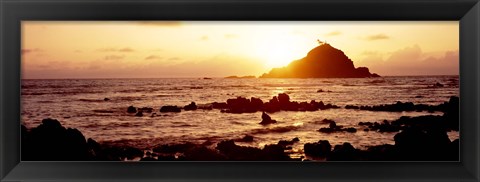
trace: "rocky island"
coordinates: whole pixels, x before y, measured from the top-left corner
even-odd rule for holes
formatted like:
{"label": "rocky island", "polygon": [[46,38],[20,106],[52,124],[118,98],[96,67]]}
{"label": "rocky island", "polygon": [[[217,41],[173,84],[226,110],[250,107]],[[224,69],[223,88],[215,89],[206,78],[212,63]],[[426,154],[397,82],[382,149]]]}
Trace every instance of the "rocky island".
{"label": "rocky island", "polygon": [[353,62],[340,50],[333,47],[327,43],[322,43],[321,45],[316,47],[308,52],[307,56],[301,59],[291,62],[288,66],[280,68],[274,68],[268,73],[263,74],[260,78],[357,78],[380,77],[380,76],[374,73],[370,73],[368,68],[362,67],[355,68]]}

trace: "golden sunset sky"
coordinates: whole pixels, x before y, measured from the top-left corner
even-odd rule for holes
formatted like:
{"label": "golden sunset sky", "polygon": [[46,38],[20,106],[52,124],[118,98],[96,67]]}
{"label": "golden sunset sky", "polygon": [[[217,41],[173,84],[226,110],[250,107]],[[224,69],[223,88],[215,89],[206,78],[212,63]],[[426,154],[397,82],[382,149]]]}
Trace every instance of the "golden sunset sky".
{"label": "golden sunset sky", "polygon": [[286,66],[291,61],[303,58],[309,51],[318,45],[317,39],[326,41],[334,47],[343,51],[354,63],[355,67],[368,67],[372,73],[376,73],[382,76],[411,75],[459,75],[459,26],[458,21],[427,22],[423,21],[407,22],[335,22],[305,21],[255,22],[241,21],[222,22],[190,21],[185,22],[137,21],[22,21],[22,75],[24,79],[57,78],[147,78],[170,77],[221,77],[233,75],[252,75],[259,76],[272,68]]}

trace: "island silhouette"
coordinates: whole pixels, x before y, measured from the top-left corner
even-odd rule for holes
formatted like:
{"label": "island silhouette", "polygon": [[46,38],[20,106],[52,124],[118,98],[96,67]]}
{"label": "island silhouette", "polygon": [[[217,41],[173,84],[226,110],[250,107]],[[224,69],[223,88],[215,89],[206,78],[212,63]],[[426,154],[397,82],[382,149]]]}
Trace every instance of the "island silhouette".
{"label": "island silhouette", "polygon": [[378,74],[370,73],[368,67],[361,67],[355,68],[352,60],[347,57],[344,52],[333,47],[329,43],[319,41],[320,45],[309,51],[306,57],[292,62],[287,66],[279,68],[274,68],[269,72],[264,74],[259,78],[357,78],[380,77]]}

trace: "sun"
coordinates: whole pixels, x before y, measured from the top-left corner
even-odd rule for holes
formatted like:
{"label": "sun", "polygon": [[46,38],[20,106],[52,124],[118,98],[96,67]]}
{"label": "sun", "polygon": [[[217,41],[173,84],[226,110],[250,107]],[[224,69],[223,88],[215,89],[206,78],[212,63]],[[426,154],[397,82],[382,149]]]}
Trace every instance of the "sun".
{"label": "sun", "polygon": [[298,51],[291,44],[283,42],[272,42],[268,44],[260,45],[257,49],[257,54],[260,59],[264,61],[265,66],[269,68],[283,67],[288,65],[289,63],[293,61],[301,58],[297,53]]}

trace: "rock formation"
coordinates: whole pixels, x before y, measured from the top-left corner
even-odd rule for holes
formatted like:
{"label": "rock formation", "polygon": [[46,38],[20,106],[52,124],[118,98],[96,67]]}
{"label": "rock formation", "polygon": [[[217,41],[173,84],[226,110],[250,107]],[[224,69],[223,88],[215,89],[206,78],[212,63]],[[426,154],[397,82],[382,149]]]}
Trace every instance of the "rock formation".
{"label": "rock formation", "polygon": [[302,59],[291,62],[288,66],[280,68],[274,68],[268,73],[263,74],[260,78],[356,78],[379,77],[379,75],[370,73],[368,68],[362,67],[355,68],[352,61],[344,54],[344,52],[331,46],[330,44],[325,43],[313,49]]}

